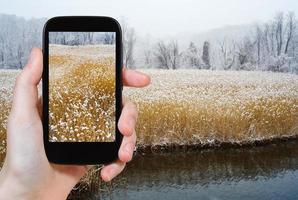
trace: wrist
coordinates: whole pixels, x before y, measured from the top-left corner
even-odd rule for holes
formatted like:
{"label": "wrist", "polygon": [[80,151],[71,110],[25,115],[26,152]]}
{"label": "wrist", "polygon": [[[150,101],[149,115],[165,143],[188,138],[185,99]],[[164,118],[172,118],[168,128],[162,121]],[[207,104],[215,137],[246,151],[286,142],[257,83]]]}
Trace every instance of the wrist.
{"label": "wrist", "polygon": [[33,199],[31,200],[40,199],[38,194],[33,194],[33,192],[28,191],[10,178],[9,177],[9,176],[1,174],[0,179],[0,197],[7,200],[14,199],[22,199],[26,200]]}
{"label": "wrist", "polygon": [[6,200],[16,200],[20,199],[25,200],[64,200],[66,199],[68,194],[59,192],[51,191],[51,192],[43,190],[40,187],[39,191],[38,191],[28,188],[28,186],[25,186],[19,183],[17,177],[14,178],[6,174],[1,171],[0,176],[0,200],[2,200],[2,198]]}

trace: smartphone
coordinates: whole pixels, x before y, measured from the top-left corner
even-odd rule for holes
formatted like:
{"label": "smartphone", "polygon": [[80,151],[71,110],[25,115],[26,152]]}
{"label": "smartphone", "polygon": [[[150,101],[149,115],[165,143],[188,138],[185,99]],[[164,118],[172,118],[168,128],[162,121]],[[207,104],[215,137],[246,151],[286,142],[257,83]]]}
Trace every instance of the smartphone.
{"label": "smartphone", "polygon": [[108,17],[86,16],[62,16],[52,18],[47,21],[44,27],[43,34],[43,69],[42,84],[43,102],[43,124],[45,152],[50,162],[60,164],[100,164],[112,162],[118,158],[118,152],[122,139],[122,137],[117,127],[118,120],[120,116],[122,105],[121,101],[122,97],[122,46],[121,29],[119,24],[115,19]]}

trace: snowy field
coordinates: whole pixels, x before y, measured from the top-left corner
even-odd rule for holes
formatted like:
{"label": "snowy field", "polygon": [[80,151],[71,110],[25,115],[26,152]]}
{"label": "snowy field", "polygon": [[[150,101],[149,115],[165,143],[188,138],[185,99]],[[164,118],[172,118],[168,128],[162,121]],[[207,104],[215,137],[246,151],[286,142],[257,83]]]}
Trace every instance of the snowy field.
{"label": "snowy field", "polygon": [[19,73],[21,71],[17,70],[0,70],[0,121],[0,163],[3,158],[4,152],[5,151],[6,125],[7,119],[11,105],[12,95],[14,83],[16,77]]}
{"label": "snowy field", "polygon": [[[127,88],[124,91],[125,95],[137,103],[140,111],[137,128],[138,140],[138,145],[185,144],[211,144],[215,141],[237,143],[254,141],[298,135],[298,76],[291,74],[263,72],[191,70],[143,70],[143,72],[150,74],[152,78],[152,85],[143,89]],[[1,93],[0,97],[1,107],[1,131],[0,135],[3,141],[5,130],[5,121],[10,100],[14,81],[18,71],[0,71]]]}
{"label": "snowy field", "polygon": [[138,104],[140,112],[138,124],[137,128],[139,145],[158,145],[177,144],[181,145],[198,144],[211,144],[215,142],[243,143],[282,137],[289,137],[298,134],[298,76],[291,74],[263,72],[229,71],[187,70],[144,70],[144,72],[150,74],[152,78],[152,85],[144,89],[129,89],[125,90],[125,94]]}

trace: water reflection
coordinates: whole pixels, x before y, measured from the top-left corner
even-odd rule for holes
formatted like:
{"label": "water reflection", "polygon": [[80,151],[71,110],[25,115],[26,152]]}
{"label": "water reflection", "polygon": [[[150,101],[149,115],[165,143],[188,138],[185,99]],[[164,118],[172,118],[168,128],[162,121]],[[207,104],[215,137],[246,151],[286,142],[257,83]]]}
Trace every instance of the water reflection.
{"label": "water reflection", "polygon": [[137,155],[124,171],[109,187],[105,186],[109,190],[104,190],[93,196],[93,199],[241,199],[298,199],[298,140],[260,147],[231,149],[211,150],[194,151],[185,153],[181,152],[159,154]]}

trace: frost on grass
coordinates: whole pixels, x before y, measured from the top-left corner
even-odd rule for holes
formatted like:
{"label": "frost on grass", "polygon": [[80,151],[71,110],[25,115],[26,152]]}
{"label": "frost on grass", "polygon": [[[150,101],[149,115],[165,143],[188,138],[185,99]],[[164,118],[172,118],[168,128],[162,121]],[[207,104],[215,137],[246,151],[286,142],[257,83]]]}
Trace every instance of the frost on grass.
{"label": "frost on grass", "polygon": [[114,141],[115,137],[115,54],[114,46],[110,45],[98,45],[76,46],[75,47],[59,45],[50,45],[50,54],[49,61],[50,65],[49,100],[49,117],[50,131],[49,136],[51,141],[74,142],[109,142]]}
{"label": "frost on grass", "polygon": [[196,144],[211,144],[215,142],[242,143],[284,137],[289,137],[298,135],[298,75],[264,72],[226,71],[190,70],[144,70],[144,72],[150,74],[152,78],[152,85],[143,89],[126,89],[124,94],[137,103],[140,112],[137,126],[138,140],[139,145]]}
{"label": "frost on grass", "polygon": [[[153,77],[151,86],[142,89],[126,88],[124,94],[137,103],[140,111],[136,131],[138,135],[138,145],[177,144],[211,144],[215,141],[224,142],[249,142],[298,135],[298,75],[264,72],[216,71],[190,70],[144,70]],[[12,94],[13,85],[17,72],[7,75],[6,71],[0,71],[1,93],[0,92],[1,110],[0,114],[1,142],[5,139],[5,127]],[[100,101],[108,98],[108,96],[101,95],[91,104],[83,99],[71,105],[76,109],[84,109],[79,107],[78,102],[82,105],[91,106],[97,108]],[[64,61],[57,53],[55,58],[57,63]],[[88,59],[89,66],[95,64],[91,55]],[[64,89],[60,95],[69,94],[69,90]],[[82,126],[78,127],[86,131],[89,126]],[[72,134],[75,138],[76,127],[73,127]],[[67,120],[62,120],[60,124],[64,125]],[[96,76],[96,71],[89,76]],[[75,115],[76,111],[67,115]],[[57,77],[61,82],[66,81]],[[82,79],[89,78],[83,75]],[[57,86],[64,88],[63,84]],[[86,93],[91,96],[96,94]],[[107,58],[105,62],[111,62]],[[82,88],[87,86],[82,84]],[[86,117],[86,122],[90,118]],[[106,125],[105,121],[102,126]]]}
{"label": "frost on grass", "polygon": [[4,159],[6,143],[6,128],[7,120],[11,106],[12,94],[15,79],[19,72],[18,70],[0,70],[0,164],[3,159]]}

